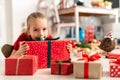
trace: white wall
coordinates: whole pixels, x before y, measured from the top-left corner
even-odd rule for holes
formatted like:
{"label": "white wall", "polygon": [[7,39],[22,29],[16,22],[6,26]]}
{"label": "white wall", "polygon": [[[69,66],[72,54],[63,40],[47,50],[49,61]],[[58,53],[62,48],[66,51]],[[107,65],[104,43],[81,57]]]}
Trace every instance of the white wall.
{"label": "white wall", "polygon": [[[21,23],[25,22],[27,17],[31,12],[36,11],[37,1],[39,0],[0,0],[0,50],[1,48],[5,43],[9,44],[13,44],[14,42],[17,38],[21,32],[22,30]],[[4,57],[1,53],[1,49],[0,51],[0,59],[4,59]]]}
{"label": "white wall", "polygon": [[22,30],[22,26],[20,25],[24,22],[26,22],[26,19],[29,14],[34,11],[36,11],[37,7],[36,9],[37,1],[39,0],[12,0],[12,25],[13,29],[12,33],[13,31],[12,35],[13,33],[13,38],[12,42],[14,42],[17,38],[21,32]]}
{"label": "white wall", "polygon": [[6,36],[5,34],[6,38],[6,43],[8,43],[8,44],[12,42],[13,35],[12,32],[13,31],[12,28],[13,30],[12,25],[12,2],[11,1],[13,0],[6,0],[8,1],[4,0],[5,2],[5,22],[6,34],[5,32]]}
{"label": "white wall", "polygon": [[34,11],[36,11],[36,7],[37,3],[38,0],[5,0],[5,12],[6,22],[5,20],[6,26],[6,43],[13,44],[17,38],[20,34],[22,30],[22,28],[21,24],[24,22],[26,22],[26,19],[29,14]]}
{"label": "white wall", "polygon": [[1,45],[5,43],[6,41],[6,36],[5,38],[6,33],[5,35],[6,31],[4,30],[6,30],[5,23],[5,13],[4,15],[5,11],[5,7],[4,4],[5,4],[3,0],[0,0],[0,48],[1,46]]}
{"label": "white wall", "polygon": [[[6,36],[6,32],[5,19],[5,4],[4,0],[0,0],[0,50],[2,46],[6,41],[6,37],[5,34]],[[1,49],[0,51],[0,63],[4,61],[4,57],[1,53]]]}

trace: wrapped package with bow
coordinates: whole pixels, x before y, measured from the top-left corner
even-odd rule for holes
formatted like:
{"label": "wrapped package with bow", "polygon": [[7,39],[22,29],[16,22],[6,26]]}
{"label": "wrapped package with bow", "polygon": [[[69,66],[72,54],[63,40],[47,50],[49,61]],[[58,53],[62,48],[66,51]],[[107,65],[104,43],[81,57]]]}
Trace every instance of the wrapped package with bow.
{"label": "wrapped package with bow", "polygon": [[120,57],[116,59],[111,59],[110,62],[110,76],[113,77],[120,77]]}
{"label": "wrapped package with bow", "polygon": [[51,61],[56,60],[68,60],[70,58],[70,54],[67,48],[67,44],[70,42],[67,40],[48,40],[44,41],[26,41],[27,45],[28,43],[29,49],[27,52],[27,55],[34,55],[38,56],[38,66],[39,70],[41,68],[50,68]]}
{"label": "wrapped package with bow", "polygon": [[39,58],[37,56],[29,55],[24,55],[26,56],[13,57],[9,57],[5,59],[5,74],[8,75],[33,75],[36,71],[38,67],[38,63],[37,60],[38,62],[37,58]]}
{"label": "wrapped package with bow", "polygon": [[66,60],[60,61],[62,60],[55,60],[57,61],[52,61],[51,66],[51,74],[62,75],[68,75],[72,73],[73,71],[73,65],[70,60]]}
{"label": "wrapped package with bow", "polygon": [[107,56],[109,59],[118,59],[116,58],[120,57],[120,53],[117,53],[109,52]]}
{"label": "wrapped package with bow", "polygon": [[100,57],[99,53],[95,53],[97,54],[94,54],[90,56],[89,56],[85,54],[84,53],[83,58],[79,59],[78,60],[73,62],[73,73],[75,78],[88,78],[97,79],[101,78],[102,74],[102,65],[100,60],[98,60]]}

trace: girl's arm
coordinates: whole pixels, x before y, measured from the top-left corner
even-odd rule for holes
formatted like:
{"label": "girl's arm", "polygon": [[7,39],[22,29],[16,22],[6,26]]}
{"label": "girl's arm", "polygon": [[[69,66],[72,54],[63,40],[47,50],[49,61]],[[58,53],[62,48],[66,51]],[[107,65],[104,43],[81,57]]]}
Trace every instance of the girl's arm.
{"label": "girl's arm", "polygon": [[23,42],[20,42],[20,46],[18,50],[13,49],[13,50],[10,57],[13,56],[18,56],[25,55],[27,50],[29,47],[26,43],[25,45],[25,41],[21,41]]}
{"label": "girl's arm", "polygon": [[20,52],[19,54],[14,48],[10,56],[10,57],[15,56],[20,56]]}

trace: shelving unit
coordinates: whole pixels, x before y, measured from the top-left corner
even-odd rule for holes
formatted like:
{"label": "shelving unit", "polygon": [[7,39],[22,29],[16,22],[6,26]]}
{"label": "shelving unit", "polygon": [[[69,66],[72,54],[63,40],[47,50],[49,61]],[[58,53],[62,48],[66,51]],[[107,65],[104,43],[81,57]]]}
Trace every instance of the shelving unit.
{"label": "shelving unit", "polygon": [[[113,15],[115,16],[115,23],[118,23],[118,9],[107,9],[94,7],[94,8],[87,7],[77,6],[78,7],[68,8],[58,10],[59,16],[74,16],[75,20],[76,21],[72,22],[73,23],[71,24],[75,24],[76,30],[76,38],[75,39],[78,43],[79,39],[79,33],[78,35],[79,31],[79,17],[82,16],[92,16],[90,15],[98,16]],[[63,27],[67,27],[65,26],[59,26],[58,33],[59,35],[60,33],[60,28]],[[72,25],[69,25],[70,24],[72,23],[64,23],[65,24],[67,24],[70,26]]]}

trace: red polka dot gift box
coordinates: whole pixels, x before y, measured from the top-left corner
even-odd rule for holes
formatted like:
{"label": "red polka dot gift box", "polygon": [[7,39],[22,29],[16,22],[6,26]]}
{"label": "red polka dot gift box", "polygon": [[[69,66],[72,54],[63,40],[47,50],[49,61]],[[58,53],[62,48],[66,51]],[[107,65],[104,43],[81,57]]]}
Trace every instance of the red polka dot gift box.
{"label": "red polka dot gift box", "polygon": [[110,62],[110,76],[113,77],[120,77],[120,57],[116,59],[111,59]]}
{"label": "red polka dot gift box", "polygon": [[107,57],[110,59],[118,59],[116,58],[120,57],[120,54],[118,53],[110,53],[112,52],[108,53]]}
{"label": "red polka dot gift box", "polygon": [[51,62],[51,61],[56,60],[68,60],[70,58],[70,54],[68,50],[66,45],[71,41],[65,40],[49,40],[47,41],[27,41],[26,43],[28,44],[29,48],[28,52],[27,50],[27,55],[37,55],[38,57],[38,68],[50,68]]}

